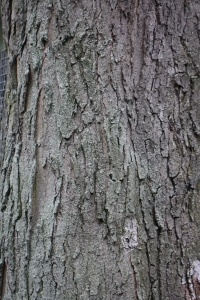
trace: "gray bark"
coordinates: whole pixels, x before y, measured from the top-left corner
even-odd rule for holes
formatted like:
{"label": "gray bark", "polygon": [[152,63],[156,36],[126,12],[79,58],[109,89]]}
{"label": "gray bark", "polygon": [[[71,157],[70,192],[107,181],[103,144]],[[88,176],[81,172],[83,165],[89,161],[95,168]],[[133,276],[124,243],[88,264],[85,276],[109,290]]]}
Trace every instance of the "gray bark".
{"label": "gray bark", "polygon": [[63,0],[12,1],[2,0],[2,12],[4,36],[9,62],[6,96],[6,137],[1,179],[1,249],[0,276],[1,300],[24,299],[91,300],[102,299],[147,300],[200,299],[200,179],[200,73],[200,5],[199,1],[161,0],[99,0],[87,1]]}

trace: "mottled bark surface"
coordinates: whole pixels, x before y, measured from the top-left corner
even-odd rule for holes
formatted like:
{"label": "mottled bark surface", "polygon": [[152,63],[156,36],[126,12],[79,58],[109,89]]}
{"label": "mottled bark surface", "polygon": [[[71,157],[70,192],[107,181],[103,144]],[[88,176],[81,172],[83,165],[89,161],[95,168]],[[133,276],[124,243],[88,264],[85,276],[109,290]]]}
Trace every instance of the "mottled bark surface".
{"label": "mottled bark surface", "polygon": [[147,300],[199,299],[200,291],[200,179],[200,28],[200,1],[160,0],[109,0],[78,1],[62,0],[12,1],[2,0],[3,23],[6,47],[9,59],[9,65],[6,95],[6,140],[1,179],[1,248],[0,277],[1,299],[6,300],[50,299],[63,300],[93,300],[100,299]]}

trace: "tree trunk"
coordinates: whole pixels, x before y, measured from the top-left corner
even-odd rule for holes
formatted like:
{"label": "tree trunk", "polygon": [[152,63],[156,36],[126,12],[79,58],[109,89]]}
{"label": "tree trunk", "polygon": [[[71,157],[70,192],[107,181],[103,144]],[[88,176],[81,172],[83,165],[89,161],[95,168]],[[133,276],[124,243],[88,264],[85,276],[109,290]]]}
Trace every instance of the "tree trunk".
{"label": "tree trunk", "polygon": [[64,300],[94,300],[98,299],[113,300],[147,300],[200,299],[200,139],[200,4],[198,0],[125,0],[65,0],[20,0],[14,1],[2,0],[3,29],[8,59],[8,75],[6,93],[5,129],[6,135],[1,181],[1,250],[0,273],[1,300],[51,299]]}

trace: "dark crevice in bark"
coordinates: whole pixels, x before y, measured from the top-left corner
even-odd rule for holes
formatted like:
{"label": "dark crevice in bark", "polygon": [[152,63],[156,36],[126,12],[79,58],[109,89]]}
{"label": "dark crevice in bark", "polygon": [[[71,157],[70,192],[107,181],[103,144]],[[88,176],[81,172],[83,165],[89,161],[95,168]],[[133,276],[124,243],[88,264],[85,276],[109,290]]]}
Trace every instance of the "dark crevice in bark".
{"label": "dark crevice in bark", "polygon": [[11,36],[12,24],[11,26],[12,22],[11,19],[12,21],[12,2],[14,1],[10,0],[9,0],[8,11],[8,24],[10,25],[9,28],[8,35],[8,39],[7,39],[9,43],[9,41]]}
{"label": "dark crevice in bark", "polygon": [[6,283],[7,269],[7,265],[4,259],[3,259],[0,264],[0,299],[3,300],[5,293]]}

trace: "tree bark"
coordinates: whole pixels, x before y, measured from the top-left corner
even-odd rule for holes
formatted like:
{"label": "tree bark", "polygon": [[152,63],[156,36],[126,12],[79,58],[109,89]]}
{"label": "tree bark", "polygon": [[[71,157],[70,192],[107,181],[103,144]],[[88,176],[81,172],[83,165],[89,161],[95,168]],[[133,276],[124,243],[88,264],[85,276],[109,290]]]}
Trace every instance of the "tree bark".
{"label": "tree bark", "polygon": [[1,181],[1,229],[0,294],[3,300],[65,299],[92,300],[101,299],[148,300],[200,299],[200,178],[200,72],[200,1],[160,0],[79,0],[42,0],[32,1],[22,0],[12,1],[2,0],[2,20],[8,60],[8,75],[6,93],[6,136]]}

